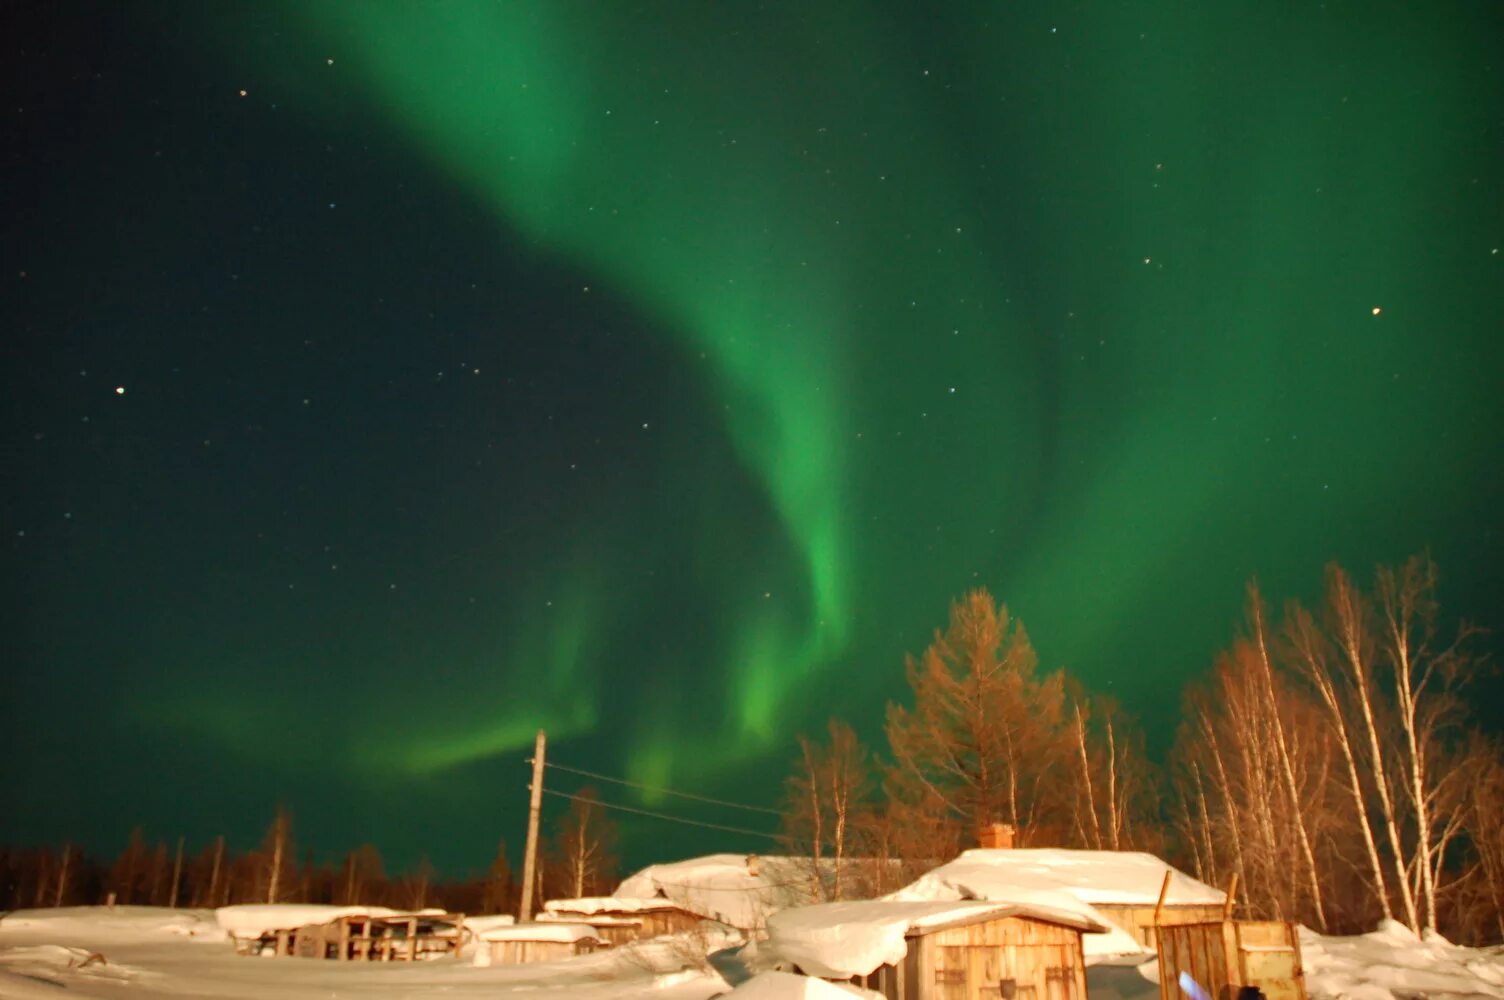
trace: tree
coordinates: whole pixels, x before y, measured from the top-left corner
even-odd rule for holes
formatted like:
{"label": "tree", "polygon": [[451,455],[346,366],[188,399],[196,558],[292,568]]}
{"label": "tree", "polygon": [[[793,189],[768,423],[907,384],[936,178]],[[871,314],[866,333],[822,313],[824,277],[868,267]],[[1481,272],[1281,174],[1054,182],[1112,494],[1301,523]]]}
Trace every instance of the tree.
{"label": "tree", "polygon": [[517,889],[505,842],[501,839],[497,846],[496,854],[486,873],[481,900],[481,910],[485,913],[506,913],[515,911],[515,906],[512,901]]}
{"label": "tree", "polygon": [[860,817],[869,807],[868,800],[873,786],[870,756],[849,725],[832,717],[827,724],[828,742],[821,744],[801,735],[798,741],[800,752],[794,771],[785,781],[785,804],[782,839],[791,855],[809,857],[812,894],[816,899],[842,899],[856,889],[849,875],[850,846],[858,838]]}
{"label": "tree", "polygon": [[138,826],[133,828],[128,846],[117,859],[111,869],[111,885],[120,903],[127,904],[137,901],[140,897],[147,873],[148,853],[142,828]]}
{"label": "tree", "polygon": [[1068,757],[1071,736],[1065,718],[1064,676],[1060,672],[1037,678],[1037,658],[1025,630],[982,588],[951,604],[948,630],[938,633],[918,661],[907,660],[907,676],[914,695],[913,709],[889,703],[886,732],[896,772],[888,786],[898,805],[933,826],[949,819],[970,833],[995,820],[1014,825],[1020,844],[1027,844],[1045,826],[1067,826],[1061,795],[1054,782]]}
{"label": "tree", "polygon": [[343,901],[345,905],[371,904],[377,900],[375,894],[386,878],[383,861],[379,851],[372,844],[364,844],[347,854],[344,867]]}
{"label": "tree", "polygon": [[1073,776],[1071,801],[1072,841],[1080,846],[1096,850],[1157,849],[1160,839],[1155,833],[1156,778],[1145,752],[1143,734],[1112,699],[1078,692],[1072,694],[1069,727],[1072,761],[1069,769]]}
{"label": "tree", "polygon": [[281,901],[285,894],[285,883],[296,852],[291,838],[292,818],[285,806],[279,805],[274,820],[264,836],[261,852],[264,862],[266,892],[265,903],[275,903]]}
{"label": "tree", "polygon": [[569,810],[558,822],[554,843],[554,848],[561,871],[565,892],[574,898],[604,894],[615,871],[616,859],[614,855],[617,832],[616,823],[607,816],[594,786],[586,786],[572,796]]}

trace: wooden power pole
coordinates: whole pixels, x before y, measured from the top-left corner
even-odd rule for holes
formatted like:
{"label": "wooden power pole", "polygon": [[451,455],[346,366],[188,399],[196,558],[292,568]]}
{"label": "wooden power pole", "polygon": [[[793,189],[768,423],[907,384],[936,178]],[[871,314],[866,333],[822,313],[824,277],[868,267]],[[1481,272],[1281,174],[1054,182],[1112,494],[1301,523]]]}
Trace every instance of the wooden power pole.
{"label": "wooden power pole", "polygon": [[533,912],[533,896],[537,866],[537,852],[546,738],[544,731],[540,729],[537,734],[534,753],[530,800],[519,917],[519,922],[530,922]]}

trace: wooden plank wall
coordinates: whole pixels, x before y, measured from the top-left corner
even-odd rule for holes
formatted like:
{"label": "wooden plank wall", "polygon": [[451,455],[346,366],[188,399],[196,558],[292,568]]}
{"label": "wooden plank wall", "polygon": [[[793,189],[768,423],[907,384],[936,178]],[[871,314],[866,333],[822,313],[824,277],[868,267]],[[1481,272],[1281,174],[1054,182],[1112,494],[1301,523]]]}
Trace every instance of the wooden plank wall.
{"label": "wooden plank wall", "polygon": [[1307,1000],[1297,929],[1287,921],[1220,921],[1163,926],[1156,928],[1162,1000],[1176,1000],[1183,995],[1179,985],[1180,972],[1186,972],[1214,998],[1234,995],[1240,986],[1258,986],[1270,1000]]}

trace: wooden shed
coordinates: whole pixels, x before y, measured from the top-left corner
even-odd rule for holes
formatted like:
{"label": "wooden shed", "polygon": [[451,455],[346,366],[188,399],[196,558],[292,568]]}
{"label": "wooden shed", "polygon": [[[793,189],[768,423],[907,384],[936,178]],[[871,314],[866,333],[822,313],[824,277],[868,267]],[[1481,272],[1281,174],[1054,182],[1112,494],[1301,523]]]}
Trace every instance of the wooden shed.
{"label": "wooden shed", "polygon": [[345,914],[325,923],[305,925],[296,929],[292,936],[291,953],[300,957],[341,960],[380,961],[415,961],[458,956],[465,936],[463,915],[426,911],[425,912],[387,915],[362,913]]}
{"label": "wooden shed", "polygon": [[1169,886],[1163,897],[1161,921],[1174,924],[1222,920],[1226,893],[1177,870],[1159,858],[1147,853],[1039,848],[1023,849],[1000,848],[967,850],[952,861],[929,872],[897,895],[909,898],[966,898],[1001,901],[1018,898],[1019,893],[1046,890],[1064,891],[1087,905],[1149,949],[1155,948],[1155,913],[1168,877]]}
{"label": "wooden shed", "polygon": [[549,900],[539,920],[550,922],[558,921],[588,924],[595,928],[601,938],[613,946],[664,935],[697,930],[705,922],[705,918],[667,899],[642,899],[603,897]]}
{"label": "wooden shed", "polygon": [[559,960],[593,952],[606,944],[589,924],[557,922],[532,922],[497,927],[482,933],[477,943],[474,964],[478,966],[503,965]]}
{"label": "wooden shed", "polygon": [[1244,985],[1258,987],[1269,1000],[1307,1000],[1299,938],[1295,925],[1286,921],[1248,921],[1220,919],[1213,921],[1156,927],[1161,998],[1177,1000],[1185,995],[1179,982],[1182,972],[1196,982],[1215,1000],[1231,1000]]}
{"label": "wooden shed", "polygon": [[1082,933],[1107,931],[1107,926],[1084,914],[1022,905],[967,902],[876,902],[835,903],[779,912],[769,919],[769,948],[798,972],[864,987],[893,1000],[1086,1000],[1086,985]]}

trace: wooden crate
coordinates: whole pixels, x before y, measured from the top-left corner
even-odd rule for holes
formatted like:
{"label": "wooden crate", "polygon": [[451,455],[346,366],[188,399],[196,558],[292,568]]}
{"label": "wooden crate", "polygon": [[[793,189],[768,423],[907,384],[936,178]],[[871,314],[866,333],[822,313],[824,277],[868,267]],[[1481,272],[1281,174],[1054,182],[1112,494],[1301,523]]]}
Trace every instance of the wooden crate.
{"label": "wooden crate", "polygon": [[1271,1000],[1307,1000],[1297,927],[1289,921],[1245,921],[1227,920],[1156,926],[1161,1000],[1179,1000],[1184,995],[1178,980],[1184,971],[1215,1000],[1232,1000],[1241,986],[1257,986]]}

